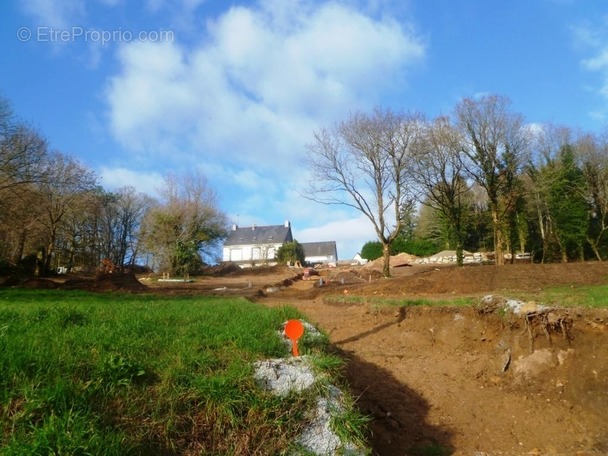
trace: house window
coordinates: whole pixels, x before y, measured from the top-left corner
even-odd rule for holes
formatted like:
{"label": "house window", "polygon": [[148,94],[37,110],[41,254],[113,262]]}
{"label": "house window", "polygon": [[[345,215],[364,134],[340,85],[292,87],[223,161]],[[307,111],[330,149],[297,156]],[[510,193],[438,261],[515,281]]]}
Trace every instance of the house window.
{"label": "house window", "polygon": [[252,251],[252,259],[255,260],[259,260],[261,257],[261,249],[258,247],[254,247]]}

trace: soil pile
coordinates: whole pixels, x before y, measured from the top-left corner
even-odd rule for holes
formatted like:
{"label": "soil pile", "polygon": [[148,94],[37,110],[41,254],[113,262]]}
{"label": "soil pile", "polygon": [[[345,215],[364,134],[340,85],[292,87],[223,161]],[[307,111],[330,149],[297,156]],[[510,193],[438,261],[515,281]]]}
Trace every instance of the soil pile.
{"label": "soil pile", "polygon": [[93,278],[74,278],[66,280],[61,286],[62,289],[70,290],[75,289],[80,289],[92,291],[115,291],[142,292],[148,290],[148,287],[140,282],[133,272],[128,272],[123,273],[117,272],[112,273],[101,273]]}

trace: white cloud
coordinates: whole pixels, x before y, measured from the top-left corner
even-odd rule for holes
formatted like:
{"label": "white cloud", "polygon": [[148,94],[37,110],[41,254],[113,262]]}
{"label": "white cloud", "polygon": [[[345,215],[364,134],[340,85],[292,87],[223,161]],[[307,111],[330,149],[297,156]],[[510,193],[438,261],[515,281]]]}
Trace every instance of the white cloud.
{"label": "white cloud", "polygon": [[300,242],[311,242],[336,241],[337,245],[339,259],[351,259],[362,247],[367,241],[373,241],[377,239],[370,221],[365,216],[361,215],[360,216],[351,218],[337,219],[314,228],[300,229],[295,225],[293,227],[293,233],[295,238]]}
{"label": "white cloud", "polygon": [[[389,14],[369,14],[350,3],[329,2],[262,0],[252,6],[233,7],[207,23],[204,37],[194,47],[181,41],[124,43],[117,54],[119,71],[108,80],[106,91],[110,131],[127,151],[159,166],[200,167],[217,189],[221,204],[233,221],[242,224],[275,225],[289,219],[299,241],[337,240],[340,256],[352,257],[366,241],[375,238],[370,222],[347,208],[322,206],[302,198],[301,193],[307,182],[306,171],[302,169],[306,143],[311,142],[313,130],[345,117],[352,110],[372,108],[383,96],[403,90],[408,71],[424,58],[424,46],[416,34]],[[161,0],[154,7],[167,8]]]}
{"label": "white cloud", "polygon": [[221,160],[234,165],[268,171],[296,166],[312,131],[355,108],[372,105],[384,94],[404,82],[405,72],[424,56],[424,48],[420,40],[391,18],[375,19],[343,4],[328,2],[317,5],[307,2],[287,3],[267,0],[255,6],[232,8],[208,25],[206,39],[195,49],[175,43],[126,43],[118,54],[121,72],[111,78],[107,87],[110,127],[115,138],[128,148],[155,155],[204,160]]}
{"label": "white cloud", "polygon": [[120,167],[114,168],[106,167],[102,167],[99,171],[103,186],[106,190],[113,191],[126,186],[132,186],[136,188],[138,192],[146,193],[151,196],[158,196],[158,191],[164,183],[164,177],[157,172],[139,172]]}
{"label": "white cloud", "polygon": [[79,24],[75,22],[84,17],[85,11],[85,4],[84,0],[23,0],[20,4],[26,14],[27,14],[37,21],[36,26],[41,27],[50,27],[62,30],[66,30]]}
{"label": "white cloud", "polygon": [[601,33],[598,32],[597,28],[588,23],[581,23],[570,27],[570,30],[573,36],[574,40],[573,44],[577,47],[585,48],[590,47],[597,47],[602,45],[602,40]]}
{"label": "white cloud", "polygon": [[608,68],[608,49],[603,49],[599,54],[594,57],[589,59],[583,60],[584,67],[590,70],[602,70]]}
{"label": "white cloud", "polygon": [[[601,80],[599,88],[594,89],[604,98],[604,102],[608,102],[608,35],[605,30],[608,23],[607,18],[600,18],[601,23],[598,25],[586,24],[577,26],[572,28],[576,45],[588,50],[592,55],[588,58],[582,60],[581,64],[583,68],[589,71],[599,73]],[[605,117],[608,111],[608,107],[604,107],[601,112],[590,113],[592,115],[601,118]]]}

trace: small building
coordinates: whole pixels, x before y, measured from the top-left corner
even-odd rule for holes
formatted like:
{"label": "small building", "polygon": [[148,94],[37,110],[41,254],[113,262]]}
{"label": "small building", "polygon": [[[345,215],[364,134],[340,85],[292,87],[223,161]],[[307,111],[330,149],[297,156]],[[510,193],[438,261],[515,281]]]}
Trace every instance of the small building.
{"label": "small building", "polygon": [[305,262],[308,264],[319,264],[336,263],[338,260],[336,241],[327,241],[325,242],[319,242],[301,243],[305,256]]}
{"label": "small building", "polygon": [[360,253],[357,253],[353,258],[353,259],[352,263],[355,264],[360,265],[364,265],[368,263],[368,260],[363,258]]}
{"label": "small building", "polygon": [[253,264],[275,264],[276,251],[285,243],[294,241],[293,240],[290,222],[286,221],[284,225],[258,226],[254,225],[247,227],[239,227],[234,224],[224,244],[223,251],[223,261],[236,263],[242,266],[249,266]]}

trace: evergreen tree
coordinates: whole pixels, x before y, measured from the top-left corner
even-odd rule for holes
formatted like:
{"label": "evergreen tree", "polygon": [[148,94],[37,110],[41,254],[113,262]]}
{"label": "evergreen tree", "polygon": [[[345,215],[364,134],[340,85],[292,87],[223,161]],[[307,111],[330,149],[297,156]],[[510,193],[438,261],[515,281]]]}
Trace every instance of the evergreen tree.
{"label": "evergreen tree", "polygon": [[290,262],[295,264],[297,262],[303,264],[305,260],[305,255],[303,247],[296,239],[291,242],[287,242],[282,245],[278,250],[276,254],[277,261],[281,263],[285,263]]}
{"label": "evergreen tree", "polygon": [[586,192],[586,184],[582,170],[577,166],[573,148],[567,144],[561,150],[554,178],[549,189],[549,209],[554,221],[554,232],[560,251],[562,261],[566,262],[570,259],[584,260],[584,246],[589,224],[589,207],[585,198]]}

